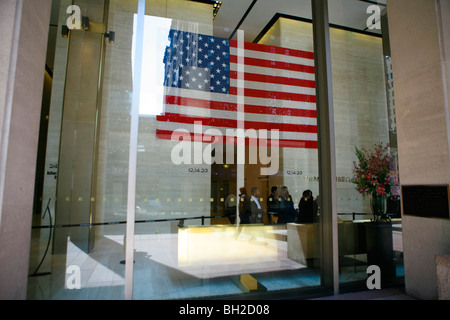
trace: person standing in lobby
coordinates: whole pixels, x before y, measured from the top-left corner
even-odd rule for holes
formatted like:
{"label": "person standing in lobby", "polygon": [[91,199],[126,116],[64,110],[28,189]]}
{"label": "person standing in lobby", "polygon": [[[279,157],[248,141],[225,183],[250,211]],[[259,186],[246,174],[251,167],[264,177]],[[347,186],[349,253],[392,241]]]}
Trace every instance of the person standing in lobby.
{"label": "person standing in lobby", "polygon": [[250,206],[251,210],[250,219],[250,223],[262,223],[263,221],[263,216],[266,212],[261,206],[260,201],[259,203],[260,193],[259,188],[255,187],[254,186],[251,190]]}
{"label": "person standing in lobby", "polygon": [[295,214],[294,203],[290,194],[287,186],[283,186],[281,187],[280,196],[281,200],[280,205],[280,218],[279,223],[290,223],[295,221]]}
{"label": "person standing in lobby", "polygon": [[299,208],[299,215],[297,221],[299,223],[313,223],[317,214],[318,208],[317,204],[314,198],[313,199],[312,191],[308,190],[307,190],[303,192],[303,195],[301,201],[300,199]]}
{"label": "person standing in lobby", "polygon": [[277,186],[273,186],[271,189],[271,193],[268,198],[267,202],[268,210],[267,210],[270,217],[272,223],[278,223],[279,218],[280,200],[280,194],[279,190]]}

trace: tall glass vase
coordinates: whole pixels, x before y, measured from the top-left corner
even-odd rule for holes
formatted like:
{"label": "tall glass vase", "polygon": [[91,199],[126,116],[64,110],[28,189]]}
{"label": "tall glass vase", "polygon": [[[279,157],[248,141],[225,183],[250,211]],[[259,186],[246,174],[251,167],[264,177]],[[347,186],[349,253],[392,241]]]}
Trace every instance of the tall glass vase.
{"label": "tall glass vase", "polygon": [[377,222],[386,221],[390,221],[390,220],[386,214],[386,210],[387,198],[385,195],[378,195],[376,192],[371,194],[370,201],[371,209],[374,216],[373,222]]}

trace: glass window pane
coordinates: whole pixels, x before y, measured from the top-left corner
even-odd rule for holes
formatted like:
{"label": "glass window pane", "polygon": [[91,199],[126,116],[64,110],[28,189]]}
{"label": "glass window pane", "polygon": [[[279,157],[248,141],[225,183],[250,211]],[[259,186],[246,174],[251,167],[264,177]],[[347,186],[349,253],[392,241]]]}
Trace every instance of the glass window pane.
{"label": "glass window pane", "polygon": [[[29,299],[124,299],[124,250],[127,195],[127,177],[129,152],[130,112],[134,87],[132,75],[133,40],[135,27],[134,17],[137,10],[137,1],[102,0],[76,1],[63,0],[53,6],[52,15],[59,31],[51,34],[54,54],[52,70],[48,135],[45,159],[46,165],[43,185],[42,208],[41,213],[34,216],[30,260]],[[69,18],[76,22],[72,25],[68,25]]]}
{"label": "glass window pane", "polygon": [[[310,2],[306,1],[279,1],[275,7],[271,1],[224,1],[214,17],[214,2],[169,0],[164,2],[146,1],[146,9],[139,125],[136,197],[137,201],[136,219],[134,285],[133,298],[138,299],[171,299],[239,295],[251,292],[276,292],[280,290],[320,286],[319,209],[318,194],[317,117],[315,101],[315,75]],[[299,17],[287,16],[295,12]]]}
{"label": "glass window pane", "polygon": [[[59,32],[52,34],[53,55],[46,161],[40,214],[34,216],[30,268],[29,297],[33,299],[123,299],[126,284],[125,263],[127,236],[128,200],[135,197],[133,299],[172,299],[216,297],[252,293],[278,293],[284,290],[320,287],[323,281],[321,267],[321,202],[319,193],[318,140],[314,43],[310,0],[257,1],[227,0],[220,2],[201,0],[114,0],[76,1],[62,0],[54,13]],[[351,181],[355,146],[367,147],[379,141],[391,143],[390,151],[395,152],[395,111],[388,102],[394,96],[385,83],[387,63],[383,31],[367,30],[366,1],[337,1],[330,4],[339,207],[339,247],[359,248],[362,243],[353,230],[341,229],[355,223],[360,213],[370,213],[370,201],[357,193]],[[342,282],[365,278],[368,253],[345,249],[340,265]],[[132,140],[132,106],[139,100],[138,141]],[[140,32],[138,4],[145,2],[145,18]],[[130,166],[130,150],[136,142],[137,166]],[[129,172],[136,173],[136,190],[129,192]],[[79,13],[81,26],[65,25]],[[72,6],[73,17],[66,12]]]}
{"label": "glass window pane", "polygon": [[[367,267],[374,264],[380,267],[383,281],[390,283],[401,280],[403,276],[403,252],[402,248],[399,179],[397,160],[397,151],[393,81],[390,59],[386,1],[371,2],[350,0],[329,1],[331,55],[336,138],[336,157],[338,212],[339,260],[340,280],[342,285],[359,281],[367,281]],[[379,223],[372,222],[381,219]],[[381,259],[383,255],[388,258]]]}

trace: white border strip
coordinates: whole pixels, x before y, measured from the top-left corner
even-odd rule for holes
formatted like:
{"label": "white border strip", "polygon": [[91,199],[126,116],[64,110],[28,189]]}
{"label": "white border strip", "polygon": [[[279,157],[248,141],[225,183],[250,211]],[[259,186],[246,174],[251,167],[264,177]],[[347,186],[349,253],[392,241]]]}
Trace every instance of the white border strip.
{"label": "white border strip", "polygon": [[135,224],[136,178],[137,162],[137,153],[139,122],[139,112],[142,68],[145,19],[145,0],[139,0],[136,39],[134,78],[133,100],[131,114],[130,144],[129,155],[128,188],[126,236],[125,279],[125,300],[133,300],[133,295],[134,248]]}

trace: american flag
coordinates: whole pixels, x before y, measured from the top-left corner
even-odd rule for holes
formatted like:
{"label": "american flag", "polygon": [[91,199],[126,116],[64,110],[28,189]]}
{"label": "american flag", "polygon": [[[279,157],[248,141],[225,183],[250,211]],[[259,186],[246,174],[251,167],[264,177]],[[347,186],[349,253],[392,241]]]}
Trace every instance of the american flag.
{"label": "american flag", "polygon": [[[173,132],[179,129],[185,129],[194,136],[194,124],[200,122],[205,130],[215,128],[225,133],[225,129],[238,129],[238,111],[244,111],[243,129],[268,130],[279,130],[279,147],[316,149],[318,145],[317,138],[317,122],[315,82],[314,53],[278,47],[244,42],[243,47],[243,60],[238,57],[238,41],[176,30],[171,30],[169,34],[170,43],[166,48],[164,62],[165,66],[164,89],[164,113],[158,116],[157,136],[162,139],[170,139]],[[244,80],[243,90],[238,90],[238,77]],[[243,92],[244,103],[239,105],[237,96]],[[243,68],[244,72],[239,74],[238,61],[244,63]]]}

